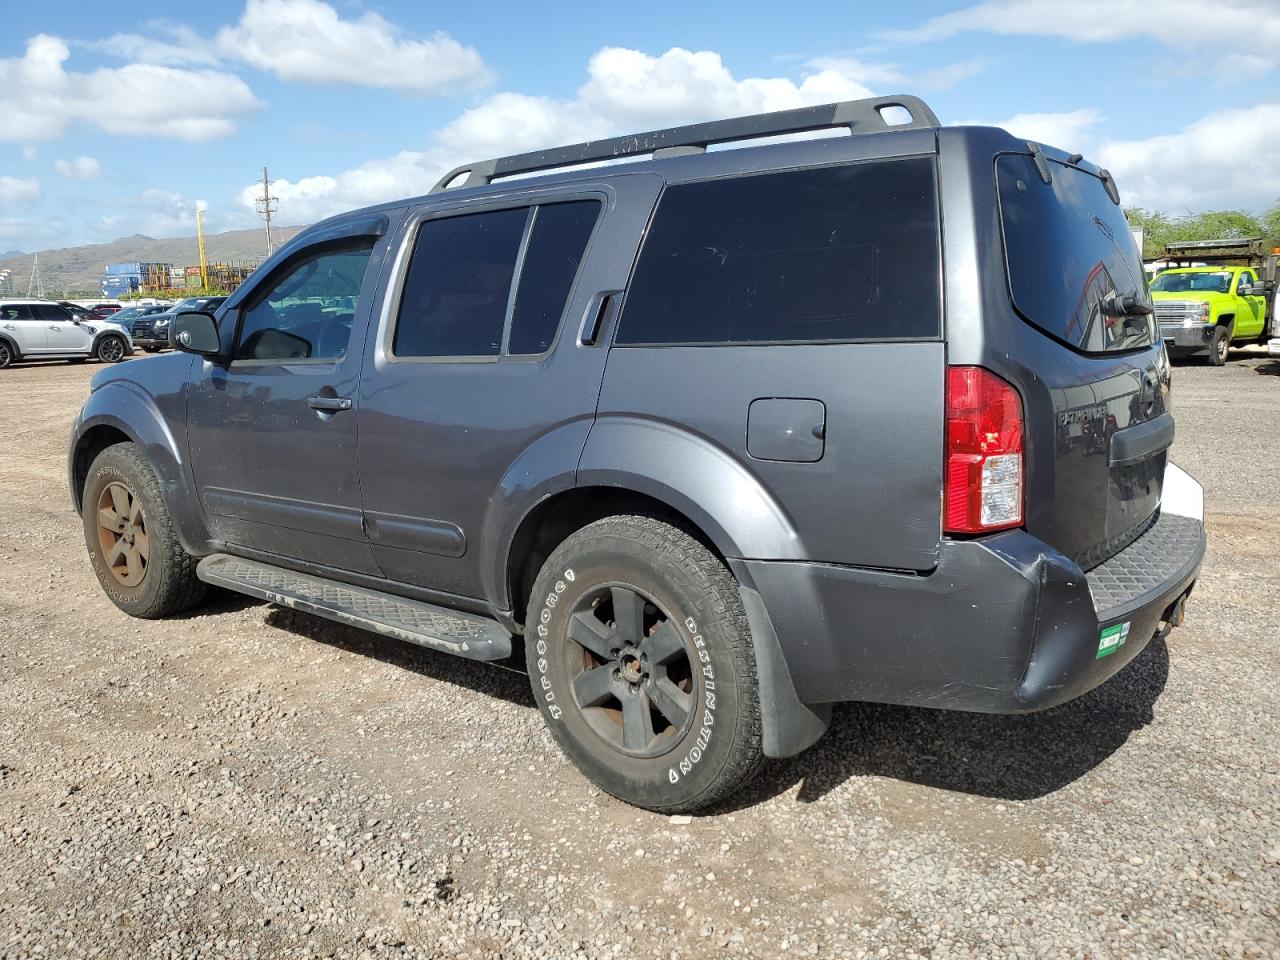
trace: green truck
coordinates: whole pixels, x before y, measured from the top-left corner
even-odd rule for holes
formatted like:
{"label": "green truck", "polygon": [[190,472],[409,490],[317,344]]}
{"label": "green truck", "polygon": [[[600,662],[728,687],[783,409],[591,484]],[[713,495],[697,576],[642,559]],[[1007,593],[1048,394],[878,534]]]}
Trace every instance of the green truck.
{"label": "green truck", "polygon": [[[1170,267],[1159,272],[1151,282],[1150,288],[1160,332],[1170,355],[1207,355],[1210,365],[1223,366],[1232,344],[1266,343],[1271,331],[1271,289],[1274,284],[1275,257],[1261,257],[1253,250],[1240,249],[1248,241],[1211,241],[1171,245],[1167,252],[1170,260],[1193,260],[1203,265]],[[1238,262],[1225,264],[1227,258]]]}

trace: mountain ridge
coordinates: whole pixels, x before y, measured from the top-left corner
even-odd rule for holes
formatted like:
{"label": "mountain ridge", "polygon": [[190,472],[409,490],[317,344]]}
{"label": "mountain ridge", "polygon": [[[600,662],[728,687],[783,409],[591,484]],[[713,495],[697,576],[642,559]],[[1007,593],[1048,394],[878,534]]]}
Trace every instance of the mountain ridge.
{"label": "mountain ridge", "polygon": [[[168,263],[181,267],[199,264],[197,237],[153,238],[137,234],[104,243],[40,250],[40,275],[48,294],[100,296],[100,281],[106,264],[138,261]],[[265,252],[265,237],[260,228],[205,235],[206,257],[209,263],[261,260]],[[15,294],[25,294],[35,256],[35,252],[0,256],[0,268],[12,270]],[[305,227],[299,226],[273,227],[273,242],[278,245],[290,239]]]}

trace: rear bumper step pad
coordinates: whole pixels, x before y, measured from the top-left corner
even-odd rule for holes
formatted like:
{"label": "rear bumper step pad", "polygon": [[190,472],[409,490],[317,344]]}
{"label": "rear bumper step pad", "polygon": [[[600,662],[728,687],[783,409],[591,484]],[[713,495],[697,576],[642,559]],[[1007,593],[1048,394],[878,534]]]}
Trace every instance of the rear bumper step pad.
{"label": "rear bumper step pad", "polygon": [[197,567],[197,577],[209,584],[378,633],[470,659],[489,661],[506,659],[512,655],[511,634],[494,620],[225,554],[215,554],[202,559]]}

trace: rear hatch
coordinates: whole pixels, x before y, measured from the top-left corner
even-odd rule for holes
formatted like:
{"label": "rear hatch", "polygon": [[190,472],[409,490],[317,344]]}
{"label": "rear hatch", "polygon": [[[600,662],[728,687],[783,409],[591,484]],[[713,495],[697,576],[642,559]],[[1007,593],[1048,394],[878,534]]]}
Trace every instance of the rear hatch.
{"label": "rear hatch", "polygon": [[1040,401],[1028,404],[1026,435],[1029,454],[1026,529],[1088,569],[1115,554],[1141,535],[1157,514],[1173,425],[1168,409],[1169,370],[1156,326],[1139,251],[1105,171],[1036,153],[1001,153],[994,162],[1011,306],[1040,336],[1018,338],[1016,364],[1025,370],[1017,386]]}

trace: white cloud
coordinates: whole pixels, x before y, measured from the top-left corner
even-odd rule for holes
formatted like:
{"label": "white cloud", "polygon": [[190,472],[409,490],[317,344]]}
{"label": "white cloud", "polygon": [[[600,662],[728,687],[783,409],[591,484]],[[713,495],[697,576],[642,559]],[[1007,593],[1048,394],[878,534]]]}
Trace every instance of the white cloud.
{"label": "white cloud", "polygon": [[[563,100],[506,92],[494,94],[435,133],[423,151],[405,151],[386,159],[376,159],[340,173],[274,181],[271,190],[279,196],[281,222],[304,223],[359,206],[425,193],[446,171],[464,162],[657,127],[824,103],[872,95],[860,77],[868,76],[864,65],[849,61],[815,61],[799,82],[784,77],[736,79],[715,52],[674,48],[657,57],[633,50],[605,47],[589,60],[587,79],[573,99]],[[260,186],[247,186],[240,194],[241,207],[250,211]]]}
{"label": "white cloud", "polygon": [[919,74],[917,82],[923,89],[931,91],[946,91],[984,71],[990,65],[988,60],[981,58],[970,59],[927,70]]}
{"label": "white cloud", "polygon": [[930,41],[976,31],[1007,35],[1055,36],[1080,42],[1112,43],[1145,36],[1172,46],[1185,47],[1192,38],[1198,50],[1231,50],[1231,55],[1220,58],[1224,66],[1230,67],[1241,52],[1249,52],[1275,65],[1276,50],[1280,48],[1280,20],[1273,0],[1218,0],[1210,4],[1199,0],[1166,0],[1154,6],[1149,0],[1043,0],[987,0],[976,5],[929,19],[916,29],[885,31],[878,36],[889,41]]}
{"label": "white cloud", "polygon": [[32,162],[36,160],[38,156],[38,150],[33,144],[27,144],[22,147],[22,157],[28,162]]}
{"label": "white cloud", "polygon": [[1021,114],[995,122],[973,121],[962,123],[1001,127],[1015,136],[1084,154],[1087,159],[1113,172],[1125,205],[1177,211],[1232,208],[1259,211],[1274,203],[1280,192],[1280,169],[1272,159],[1280,154],[1280,102],[1247,108],[1220,111],[1195,121],[1176,133],[1135,140],[1117,140],[1099,136],[1097,129],[1106,117],[1093,107],[1064,113]]}
{"label": "white cloud", "polygon": [[971,125],[999,127],[1020,138],[1076,152],[1084,152],[1092,140],[1090,131],[1105,118],[1096,108],[1085,108],[1073,111],[1054,113],[1021,113],[1003,120],[993,121],[974,120],[962,122],[956,125],[966,126]]}
{"label": "white cloud", "polygon": [[71,73],[63,67],[71,52],[60,38],[40,34],[29,40],[23,57],[0,60],[0,140],[49,140],[62,136],[74,122],[86,122],[109,132],[202,141],[234,133],[234,116],[261,106],[245,83],[231,74],[207,70],[184,70],[149,64],[134,63],[117,68],[101,68],[88,73]]}
{"label": "white cloud", "polygon": [[89,43],[88,48],[136,62],[165,65],[193,65],[215,66],[220,59],[212,46],[189,27],[160,21],[154,21],[145,25],[160,33],[168,35],[168,40],[134,34],[118,33],[104,40]]}
{"label": "white cloud", "polygon": [[4,175],[0,175],[0,202],[9,203],[21,203],[37,200],[41,195],[41,186],[37,180],[20,178]]}
{"label": "white cloud", "polygon": [[1101,146],[1097,160],[1114,174],[1125,204],[1166,210],[1240,208],[1259,212],[1280,197],[1280,168],[1274,161],[1280,154],[1280,103],[1269,103],[1247,108],[1220,111],[1196,121],[1176,133],[1139,140],[1114,140]]}
{"label": "white cloud", "polygon": [[319,0],[249,0],[237,25],[219,30],[214,46],[224,58],[244,61],[288,81],[385,87],[406,93],[429,95],[484,85],[492,76],[478,52],[440,31],[422,40],[406,39],[399,28],[372,11],[353,20],[341,19],[332,6]]}
{"label": "white cloud", "polygon": [[54,168],[60,175],[69,179],[88,180],[96,178],[101,172],[101,165],[94,157],[82,156],[70,161],[59,159],[55,161]]}

